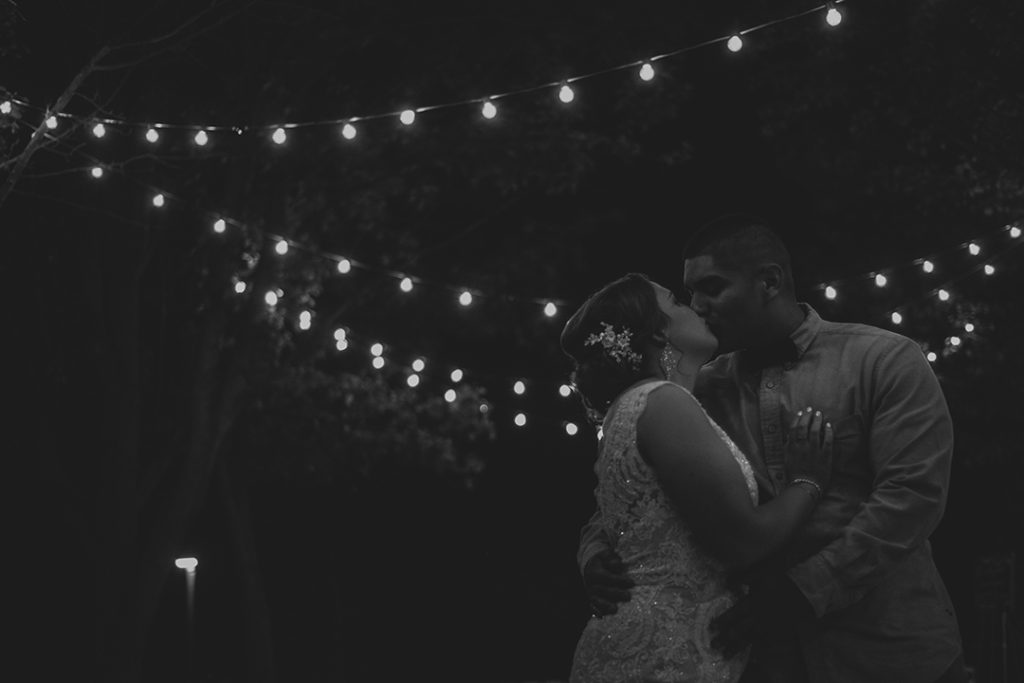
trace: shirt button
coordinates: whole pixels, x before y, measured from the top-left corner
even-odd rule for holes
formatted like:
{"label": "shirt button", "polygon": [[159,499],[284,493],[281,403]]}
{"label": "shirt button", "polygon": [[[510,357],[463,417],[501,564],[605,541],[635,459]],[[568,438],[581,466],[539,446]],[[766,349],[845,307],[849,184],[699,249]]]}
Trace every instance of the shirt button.
{"label": "shirt button", "polygon": [[774,381],[770,381],[766,382],[765,387],[769,389],[774,389],[775,385]]}

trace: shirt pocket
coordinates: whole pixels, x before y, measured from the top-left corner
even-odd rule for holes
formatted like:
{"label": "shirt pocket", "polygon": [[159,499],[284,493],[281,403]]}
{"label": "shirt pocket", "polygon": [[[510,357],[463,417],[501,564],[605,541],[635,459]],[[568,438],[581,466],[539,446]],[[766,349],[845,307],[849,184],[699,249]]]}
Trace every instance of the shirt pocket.
{"label": "shirt pocket", "polygon": [[830,488],[846,497],[852,495],[859,499],[865,498],[870,490],[873,477],[866,451],[868,441],[864,426],[865,421],[861,415],[856,413],[832,421],[833,435],[833,467],[832,482]]}

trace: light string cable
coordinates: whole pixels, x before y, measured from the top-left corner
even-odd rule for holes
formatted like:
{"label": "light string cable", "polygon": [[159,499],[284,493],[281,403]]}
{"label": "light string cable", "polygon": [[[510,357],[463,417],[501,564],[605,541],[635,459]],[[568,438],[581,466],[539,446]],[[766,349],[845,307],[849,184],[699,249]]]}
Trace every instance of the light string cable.
{"label": "light string cable", "polygon": [[155,143],[163,130],[180,130],[194,132],[196,145],[205,146],[209,133],[228,131],[235,134],[272,132],[271,140],[282,145],[287,137],[287,131],[301,128],[342,126],[343,135],[350,140],[356,135],[355,123],[397,117],[406,125],[411,125],[418,113],[475,105],[481,107],[481,115],[491,119],[497,114],[496,103],[500,100],[549,89],[558,88],[559,99],[567,103],[573,99],[571,84],[628,69],[640,68],[640,77],[646,81],[654,77],[653,63],[723,42],[733,53],[742,49],[742,37],[781,24],[824,11],[827,25],[834,27],[841,23],[842,15],[837,8],[847,0],[835,0],[743,29],[733,33],[702,41],[643,59],[636,60],[558,80],[506,91],[500,91],[490,95],[384,112],[302,121],[257,125],[194,123],[147,122],[107,116],[80,116],[61,111],[40,108],[18,97],[10,96],[0,102],[0,114],[10,114],[14,105],[42,112],[50,129],[58,127],[61,118],[82,124],[93,123],[93,134],[100,138],[106,134],[105,126],[134,129],[145,128],[147,140]]}

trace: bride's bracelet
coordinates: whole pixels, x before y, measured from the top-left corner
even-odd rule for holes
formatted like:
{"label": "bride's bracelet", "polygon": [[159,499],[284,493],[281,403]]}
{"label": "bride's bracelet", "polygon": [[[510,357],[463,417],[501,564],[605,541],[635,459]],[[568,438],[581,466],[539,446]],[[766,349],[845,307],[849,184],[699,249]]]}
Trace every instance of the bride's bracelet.
{"label": "bride's bracelet", "polygon": [[817,503],[823,495],[823,491],[820,485],[814,480],[807,478],[798,477],[793,479],[789,483],[790,486],[798,484],[808,484],[813,487],[814,491],[812,497],[815,503]]}

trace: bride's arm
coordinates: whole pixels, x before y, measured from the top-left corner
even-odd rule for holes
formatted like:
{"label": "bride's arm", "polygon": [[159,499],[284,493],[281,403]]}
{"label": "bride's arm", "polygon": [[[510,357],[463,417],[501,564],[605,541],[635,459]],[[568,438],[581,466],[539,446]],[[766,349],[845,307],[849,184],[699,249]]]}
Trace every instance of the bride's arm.
{"label": "bride's arm", "polygon": [[746,567],[764,558],[783,545],[814,508],[817,498],[802,486],[790,486],[772,500],[758,507],[753,503],[740,467],[694,397],[679,387],[667,385],[651,391],[637,427],[637,443],[641,454],[655,471],[663,488],[687,524],[707,546],[733,568]]}

